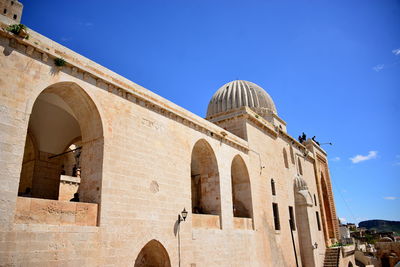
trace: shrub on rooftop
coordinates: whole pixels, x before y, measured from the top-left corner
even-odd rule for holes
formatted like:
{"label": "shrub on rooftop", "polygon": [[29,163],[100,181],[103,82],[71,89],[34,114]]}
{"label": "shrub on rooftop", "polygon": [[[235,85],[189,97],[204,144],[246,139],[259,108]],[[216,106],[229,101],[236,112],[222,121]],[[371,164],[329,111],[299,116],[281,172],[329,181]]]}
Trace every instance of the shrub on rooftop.
{"label": "shrub on rooftop", "polygon": [[27,39],[29,38],[29,34],[27,32],[27,27],[25,25],[21,24],[12,24],[14,25],[10,25],[5,29],[8,31],[23,38]]}

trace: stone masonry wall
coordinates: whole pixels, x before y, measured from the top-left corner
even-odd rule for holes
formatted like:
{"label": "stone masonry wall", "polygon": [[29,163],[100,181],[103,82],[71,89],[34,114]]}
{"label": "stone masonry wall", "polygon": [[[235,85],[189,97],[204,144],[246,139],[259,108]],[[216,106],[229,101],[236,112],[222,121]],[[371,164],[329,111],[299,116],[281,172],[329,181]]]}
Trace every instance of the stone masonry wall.
{"label": "stone masonry wall", "polygon": [[[87,266],[132,266],[141,249],[151,240],[156,240],[167,250],[172,266],[177,266],[179,261],[184,266],[295,266],[295,254],[300,261],[298,233],[293,231],[296,253],[293,247],[289,225],[289,206],[294,207],[293,180],[298,173],[297,160],[289,162],[289,168],[285,168],[281,149],[292,146],[289,140],[250,121],[245,123],[241,121],[237,128],[245,130],[248,142],[208,122],[70,51],[34,33],[29,40],[18,40],[4,32],[0,32],[0,87],[0,167],[3,171],[0,184],[0,261],[4,265],[52,266],[56,265]],[[92,164],[85,169],[87,175],[101,180],[88,180],[83,189],[98,192],[98,197],[91,198],[98,206],[97,226],[32,223],[15,222],[18,189],[28,124],[33,104],[40,93],[51,85],[54,92],[62,86],[81,91],[91,102],[77,112],[98,112],[100,121],[93,121],[81,116],[79,121],[82,131],[94,137],[83,143],[83,161]],[[218,170],[220,199],[219,225],[205,215],[191,215],[191,156],[194,145],[201,139],[210,146],[215,156]],[[242,158],[249,172],[253,211],[254,227],[238,227],[233,215],[231,171],[232,160],[238,155]],[[296,144],[294,156],[299,157],[303,167],[303,177],[307,182],[311,193],[317,193],[313,158],[304,157],[302,148]],[[319,255],[324,253],[323,232],[317,230],[315,218],[310,216],[313,240],[321,245],[312,253]],[[274,230],[272,208],[272,201],[279,204],[281,231]],[[73,64],[60,69],[54,67],[52,59],[58,52]],[[177,216],[185,208],[189,211],[188,218],[178,225]],[[276,196],[272,196],[270,184],[271,177],[276,181]],[[219,227],[207,227],[207,219]],[[103,133],[91,133],[92,129],[102,129]],[[313,210],[320,210],[318,204]]]}

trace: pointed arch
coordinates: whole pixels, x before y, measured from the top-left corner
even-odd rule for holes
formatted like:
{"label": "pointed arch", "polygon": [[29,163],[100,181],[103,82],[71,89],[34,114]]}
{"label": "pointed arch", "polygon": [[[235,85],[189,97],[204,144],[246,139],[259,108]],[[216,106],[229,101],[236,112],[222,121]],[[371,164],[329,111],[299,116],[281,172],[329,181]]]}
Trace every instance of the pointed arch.
{"label": "pointed arch", "polygon": [[251,190],[250,179],[248,171],[245,163],[241,156],[236,155],[232,161],[231,170],[232,197],[234,217],[252,218],[252,203]]}
{"label": "pointed arch", "polygon": [[167,251],[163,245],[158,241],[154,239],[150,241],[140,250],[140,251],[135,261],[134,267],[171,267],[170,259]]}
{"label": "pointed arch", "polygon": [[192,204],[192,212],[199,214],[207,214],[220,215],[221,211],[220,182],[217,161],[213,150],[208,142],[204,139],[200,139],[195,144],[192,151],[191,160],[191,182]]}

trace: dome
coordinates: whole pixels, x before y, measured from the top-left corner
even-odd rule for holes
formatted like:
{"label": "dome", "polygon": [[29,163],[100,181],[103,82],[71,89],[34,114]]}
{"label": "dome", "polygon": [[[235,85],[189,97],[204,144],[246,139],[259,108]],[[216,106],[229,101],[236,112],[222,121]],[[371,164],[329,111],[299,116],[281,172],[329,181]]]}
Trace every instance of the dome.
{"label": "dome", "polygon": [[254,111],[262,116],[272,113],[278,114],[273,101],[269,94],[262,88],[256,84],[248,81],[240,80],[235,80],[227,83],[217,90],[218,91],[214,94],[209,103],[207,113],[207,117],[209,117],[219,113],[246,106],[250,108]]}

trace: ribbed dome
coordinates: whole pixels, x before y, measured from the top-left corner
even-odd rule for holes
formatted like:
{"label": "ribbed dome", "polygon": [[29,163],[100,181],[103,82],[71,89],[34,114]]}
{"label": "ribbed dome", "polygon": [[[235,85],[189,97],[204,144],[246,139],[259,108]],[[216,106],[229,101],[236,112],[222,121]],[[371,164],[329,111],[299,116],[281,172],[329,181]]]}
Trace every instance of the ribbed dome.
{"label": "ribbed dome", "polygon": [[273,113],[277,114],[274,102],[267,92],[262,88],[256,84],[248,81],[240,80],[235,80],[224,85],[216,91],[209,103],[207,113],[207,117],[213,116],[213,115],[233,109],[239,108],[243,106],[246,106],[252,109],[256,112],[263,116],[263,114],[268,113]]}

